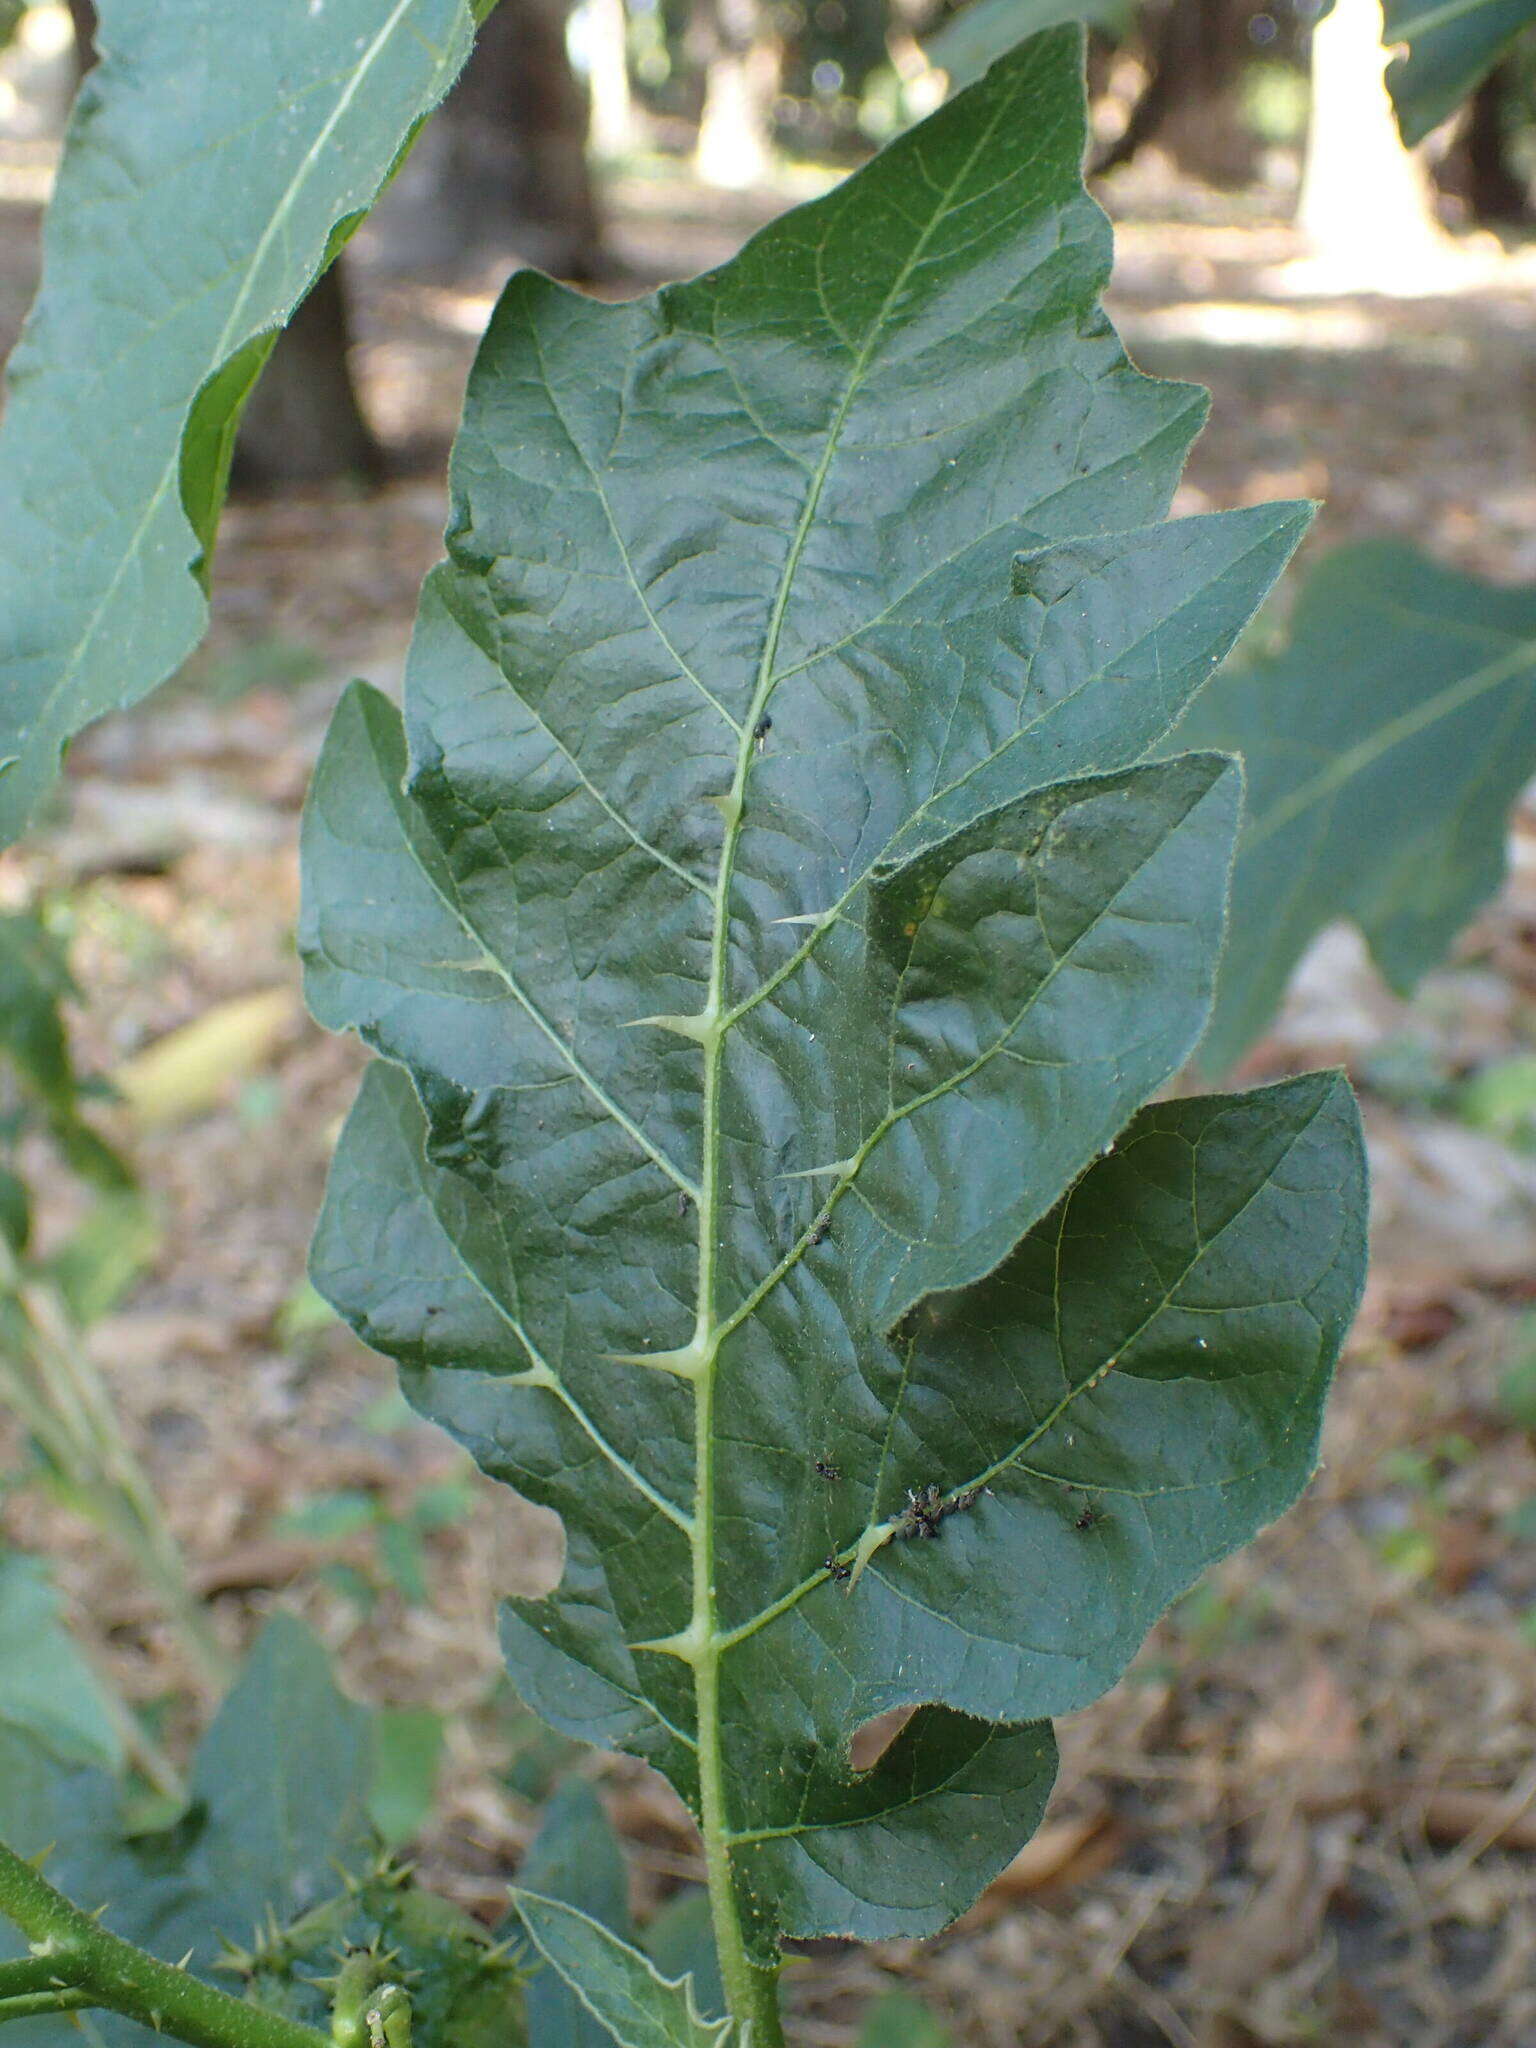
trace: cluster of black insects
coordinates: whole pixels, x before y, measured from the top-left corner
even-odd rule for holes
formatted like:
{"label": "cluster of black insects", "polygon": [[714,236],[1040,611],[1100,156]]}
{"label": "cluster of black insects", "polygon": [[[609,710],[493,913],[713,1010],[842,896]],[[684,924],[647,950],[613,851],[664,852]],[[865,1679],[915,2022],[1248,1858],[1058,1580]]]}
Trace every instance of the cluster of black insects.
{"label": "cluster of black insects", "polygon": [[[988,1488],[976,1484],[947,1499],[939,1485],[931,1483],[916,1491],[908,1489],[907,1505],[894,1520],[893,1534],[896,1539],[936,1539],[940,1533],[940,1525],[946,1516],[970,1510]],[[1087,1501],[1075,1517],[1073,1527],[1081,1533],[1094,1528],[1101,1519],[1101,1508]],[[832,1552],[824,1559],[824,1568],[835,1582],[844,1583],[851,1577],[852,1568]],[[843,1479],[841,1468],[820,1456],[812,1459],[813,1472],[824,1481],[835,1483]]]}
{"label": "cluster of black insects", "polygon": [[[969,1511],[986,1489],[982,1484],[970,1487],[947,1499],[939,1485],[930,1484],[916,1491],[908,1489],[907,1506],[895,1520],[893,1535],[899,1539],[919,1538],[936,1539],[940,1532],[940,1524],[947,1515]],[[834,1582],[847,1582],[853,1569],[832,1552],[824,1559],[824,1567]],[[829,1482],[841,1481],[841,1468],[818,1456],[812,1462],[815,1475]]]}
{"label": "cluster of black insects", "polygon": [[968,1511],[985,1489],[978,1485],[967,1489],[948,1500],[937,1485],[931,1484],[917,1492],[908,1491],[908,1504],[896,1522],[895,1535],[901,1539],[913,1538],[934,1539],[939,1535],[939,1525],[947,1515]]}

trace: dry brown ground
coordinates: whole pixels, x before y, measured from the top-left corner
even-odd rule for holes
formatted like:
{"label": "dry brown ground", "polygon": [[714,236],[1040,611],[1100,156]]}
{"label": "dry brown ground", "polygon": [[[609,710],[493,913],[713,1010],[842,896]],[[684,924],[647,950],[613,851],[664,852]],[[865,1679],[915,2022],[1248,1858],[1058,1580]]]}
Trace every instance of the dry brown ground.
{"label": "dry brown ground", "polygon": [[[1536,2039],[1536,1554],[1503,1520],[1536,1493],[1533,1441],[1499,1407],[1500,1374],[1536,1346],[1523,1306],[1536,1280],[1536,1200],[1526,1164],[1447,1121],[1370,1104],[1381,1192],[1375,1279],[1334,1403],[1324,1471],[1300,1509],[1169,1617],[1118,1691],[1066,1725],[1063,1780],[1044,1832],[973,1913],[936,1944],[814,1956],[797,1965],[797,2042],[847,2043],[866,1992],[893,1979],[913,1982],[975,2048],[1221,2048],[1350,2039],[1359,2048],[1517,2048]],[[275,1601],[306,1613],[360,1692],[454,1711],[446,1800],[424,1851],[433,1878],[472,1902],[495,1902],[536,1817],[500,1772],[527,1734],[499,1694],[490,1616],[498,1593],[546,1583],[559,1549],[548,1519],[482,1482],[474,1515],[433,1538],[430,1607],[385,1595],[366,1617],[273,1532],[278,1514],[321,1490],[360,1485],[399,1505],[458,1459],[428,1431],[370,1426],[388,1371],[339,1334],[285,1341],[278,1318],[297,1285],[329,1145],[360,1060],[295,1017],[272,1056],[196,1120],[143,1138],[137,1156],[166,1221],[162,1254],[97,1343],[131,1426],[234,1646]],[[426,473],[367,500],[331,494],[231,511],[222,544],[214,633],[180,685],[77,750],[66,805],[3,874],[9,901],[37,886],[69,890],[87,1002],[81,1047],[106,1065],[231,995],[293,982],[294,836],[306,772],[336,688],[353,672],[394,685],[418,579],[437,554],[443,493]],[[1317,544],[1389,528],[1496,576],[1536,577],[1530,264],[1481,262],[1465,290],[1432,299],[1296,301],[1282,291],[1287,231],[1197,214],[1180,226],[1138,217],[1123,230],[1115,307],[1147,367],[1206,381],[1215,405],[1183,496],[1191,510],[1303,490],[1329,499]],[[1358,1069],[1383,1037],[1406,1032],[1455,1067],[1531,1044],[1536,890],[1529,861],[1452,968],[1407,1011],[1385,999],[1345,943],[1326,953],[1264,1056],[1274,1069],[1342,1054]],[[362,369],[376,417],[399,445],[448,431],[485,294],[414,285],[364,265]],[[6,1534],[54,1550],[78,1620],[133,1696],[158,1701],[186,1677],[126,1572],[33,1493],[6,1506]],[[619,243],[638,269],[685,269],[727,253],[752,212],[672,181],[634,181],[620,194]],[[694,1870],[691,1840],[672,1797],[637,1766],[591,1763],[630,1842],[642,1902]],[[0,318],[11,331],[29,286],[34,213],[22,178],[0,210]]]}

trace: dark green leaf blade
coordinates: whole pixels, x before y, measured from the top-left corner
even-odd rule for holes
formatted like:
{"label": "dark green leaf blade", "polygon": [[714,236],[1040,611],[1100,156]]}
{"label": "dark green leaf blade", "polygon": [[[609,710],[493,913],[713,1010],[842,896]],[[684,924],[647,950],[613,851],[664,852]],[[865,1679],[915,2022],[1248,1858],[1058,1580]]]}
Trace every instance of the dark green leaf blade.
{"label": "dark green leaf blade", "polygon": [[275,334],[333,253],[334,231],[370,206],[414,126],[444,93],[469,49],[471,17],[464,0],[270,0],[244,20],[236,63],[222,0],[101,0],[97,65],[82,87],[45,231],[43,289],[12,359],[0,454],[0,844],[18,835],[56,775],[62,748],[86,723],[153,690],[199,641],[207,612],[198,574],[223,495],[232,426]]}
{"label": "dark green leaf blade", "polygon": [[[550,1599],[509,1605],[503,1635],[523,1698],[561,1730],[648,1757],[725,1833],[762,1956],[781,1932],[926,1930],[960,1909],[1035,1821],[1050,1771],[1043,1715],[1083,1672],[1030,1654],[1038,1613],[957,1633],[966,1598],[929,1585],[935,1557],[961,1557],[986,1516],[1008,1544],[1037,1530],[1000,1484],[932,1544],[891,1542],[908,1492],[1016,1460],[1029,1412],[994,1416],[991,1448],[926,1416],[922,1300],[982,1285],[1183,1061],[1205,1021],[1222,929],[1238,777],[1216,754],[1138,766],[1233,640],[1306,520],[1303,507],[1157,526],[1199,404],[1132,371],[1098,308],[1104,223],[1082,196],[1079,38],[1052,34],[1019,52],[830,197],[774,225],[721,273],[619,308],[515,278],[482,346],[455,460],[450,560],[425,589],[402,719],[366,690],[348,695],[323,754],[306,823],[303,943],[316,1013],[381,1050],[340,1143],[314,1253],[315,1283],[366,1338],[401,1360],[412,1399],[566,1527],[565,1576]],[[854,1779],[847,1745],[863,1720],[896,1706],[921,1709],[877,1771]],[[1091,1668],[1108,1683],[1153,1611],[1113,1604]]]}
{"label": "dark green leaf blade", "polygon": [[1056,1773],[1057,1749],[1048,1724],[1000,1725],[928,1706],[913,1714],[875,1766],[854,1781],[830,1758],[804,1775],[802,1816],[778,1801],[779,1820],[736,1836],[742,1879],[755,1897],[764,1927],[795,1937],[831,1933],[866,1940],[936,1934],[969,1907],[1039,1825]]}
{"label": "dark green leaf blade", "polygon": [[1399,542],[1381,541],[1337,549],[1301,580],[1286,644],[1277,652],[1234,660],[1197,701],[1174,743],[1226,748],[1243,756],[1246,772],[1246,812],[1233,883],[1232,930],[1201,1062],[1213,1074],[1224,1070],[1269,1024],[1290,971],[1318,930],[1337,918],[1358,924],[1388,981],[1403,994],[1444,958],[1454,938],[1504,879],[1508,815],[1536,760],[1529,736],[1536,716],[1536,591],[1489,586],[1435,563]]}
{"label": "dark green leaf blade", "polygon": [[[862,1675],[856,1693],[821,1702],[803,1753],[807,1764],[865,1719],[929,1684],[951,1683],[983,1628],[998,1644],[1054,1628],[1056,1640],[998,1659],[987,1706],[1056,1713],[1094,1696],[1116,1677],[1153,1618],[1206,1567],[1286,1507],[1309,1475],[1328,1378],[1363,1276],[1363,1166],[1352,1102],[1345,1084],[1325,1075],[1242,1096],[1151,1108],[994,1278],[919,1313],[930,1321],[901,1421],[905,1470],[970,1485],[996,1461],[977,1438],[987,1403],[1005,1434],[1021,1404],[1020,1375],[1054,1326],[1053,1292],[1038,1276],[1055,1271],[1064,1245],[1080,1239],[1062,1296],[1082,1321],[1081,1349],[1071,1364],[1087,1391],[1039,1433],[1029,1471],[987,1481],[992,1492],[945,1520],[939,1544],[895,1543],[877,1555],[850,1597],[814,1571],[796,1603],[756,1637],[738,1679],[756,1717],[771,1728],[805,1722],[804,1671],[851,1664]],[[590,1738],[646,1748],[622,1717],[645,1718],[633,1656],[624,1678],[602,1681],[603,1648],[580,1638],[540,1699],[521,1653],[512,1660],[521,1685],[554,1721]],[[410,1382],[479,1452],[538,1499],[552,1496],[530,1467],[530,1444],[490,1374],[465,1370]],[[835,1489],[809,1476],[783,1512],[832,1549],[875,1516],[836,1526],[846,1492],[876,1493],[879,1478],[860,1486],[845,1438],[829,1430],[817,1440],[823,1456],[847,1460]],[[794,1842],[773,1856],[781,1912],[816,1916],[788,1873]],[[820,1931],[875,1932],[877,1913],[845,1896]],[[1143,1328],[1151,1246],[1160,1282],[1177,1273],[1180,1291]],[[832,1806],[838,1797],[824,1764],[774,1790],[794,1810],[809,1781]],[[1212,1249],[1198,1253],[1191,1237],[1198,1212],[1232,1216]],[[413,1106],[404,1079],[377,1068],[365,1093]],[[998,1814],[997,1868],[1027,1830],[1015,1812]],[[953,1384],[965,1382],[964,1470],[956,1472]],[[565,1588],[572,1603],[601,1595],[601,1573]],[[408,1271],[417,1249],[402,1230],[388,1250]],[[1085,1385],[1118,1348],[1122,1364],[1096,1387]],[[833,1888],[823,1869],[812,1889],[821,1909]],[[1049,1418],[1055,1404],[1037,1395],[1023,1409]],[[390,1171],[380,1157],[359,1159],[363,1176]],[[1050,1382],[1062,1369],[1050,1358],[1032,1368]],[[974,1838],[968,1830],[961,1865],[973,1873]],[[1276,1298],[1254,1306],[1256,1274]],[[1277,1238],[1287,1249],[1276,1271],[1266,1257]],[[569,1687],[584,1678],[590,1691],[585,1707]],[[887,1898],[882,1933],[900,1917]],[[897,1510],[902,1490],[891,1487],[882,1504]],[[1027,1611],[1009,1612],[1017,1585]]]}

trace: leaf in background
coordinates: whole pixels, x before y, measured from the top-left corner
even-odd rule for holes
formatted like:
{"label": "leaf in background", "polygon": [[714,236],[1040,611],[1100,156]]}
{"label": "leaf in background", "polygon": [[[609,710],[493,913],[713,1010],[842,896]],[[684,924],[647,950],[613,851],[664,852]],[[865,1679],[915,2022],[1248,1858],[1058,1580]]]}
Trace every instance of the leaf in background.
{"label": "leaf in background", "polygon": [[17,912],[0,917],[0,1048],[40,1101],[56,1113],[74,1112],[76,1084],[61,1005],[78,994],[63,947],[34,912]]}
{"label": "leaf in background", "polygon": [[162,1233],[150,1202],[139,1191],[122,1189],[101,1196],[46,1265],[76,1326],[85,1330],[107,1315],[153,1262],[162,1244]]}
{"label": "leaf in background", "polygon": [[110,1771],[121,1767],[123,1756],[120,1731],[102,1687],[61,1620],[58,1599],[42,1565],[33,1558],[0,1551],[0,1724],[30,1733],[65,1763],[91,1764]]}
{"label": "leaf in background", "polygon": [[[364,688],[344,699],[317,772],[306,824],[303,937],[313,1009],[387,1055],[368,1075],[339,1149],[313,1258],[316,1283],[489,1471],[564,1518],[565,1576],[549,1599],[508,1605],[503,1640],[523,1699],[561,1731],[649,1759],[692,1801],[760,1959],[786,1935],[931,1933],[964,1908],[1039,1821],[1054,1763],[1046,1717],[1113,1683],[1161,1605],[1296,1493],[1309,1467],[1322,1391],[1359,1283],[1359,1141],[1342,1086],[1176,1109],[1134,1153],[1147,1175],[1102,1156],[1203,1030],[1221,935],[1238,786],[1231,763],[1210,754],[1142,766],[1248,619],[1308,517],[1295,505],[1161,524],[1201,402],[1133,371],[1097,305],[1110,257],[1103,215],[1083,195],[1080,37],[1039,37],[825,198],[771,225],[722,271],[623,306],[596,304],[527,274],[509,284],[481,351],[455,456],[450,561],[426,586],[401,715]],[[919,1708],[871,1771],[851,1772],[850,1738],[873,1715]],[[927,1487],[940,1490],[941,1541],[895,1541]],[[1085,1489],[1105,1511],[1080,1531]]]}
{"label": "leaf in background", "polygon": [[79,1082],[71,1056],[61,1005],[77,994],[63,946],[33,912],[0,915],[0,1059],[11,1066],[25,1095],[31,1098],[69,1166],[75,1173],[109,1190],[127,1188],[133,1179],[127,1166],[79,1113]]}
{"label": "leaf in background", "polygon": [[[371,1716],[336,1690],[324,1650],[300,1623],[280,1613],[267,1624],[197,1753],[188,1813],[170,1830],[131,1837],[125,1834],[119,1783],[101,1772],[40,1769],[0,1743],[0,1836],[24,1855],[52,1847],[47,1870],[53,1883],[87,1910],[105,1906],[104,1925],[165,1958],[191,1953],[190,1968],[210,1976],[223,1940],[244,1943],[271,1912],[280,1925],[336,1891],[339,1871],[358,1868],[375,1852],[366,1810],[372,1767]],[[130,2022],[96,2015],[90,2024],[111,2041],[141,2048],[154,2037]],[[79,2039],[69,2017],[38,2023],[37,2043]]]}
{"label": "leaf in background", "polygon": [[[415,1886],[409,1869],[395,1864],[365,1873],[337,1872],[342,1888],[292,1922],[267,1921],[249,1948],[227,1959],[227,1978],[241,1980],[245,1995],[266,2008],[325,2031],[330,2030],[338,1957],[370,1952],[380,1972],[409,1985],[414,2042],[421,2048],[521,2048],[527,2039],[522,2022],[522,1985],[530,1960],[525,1950],[514,1954],[500,1938],[449,1901]],[[517,1932],[510,1914],[502,1932]]]}
{"label": "leaf in background", "polygon": [[1397,541],[1343,547],[1324,557],[1300,582],[1287,641],[1276,653],[1238,658],[1207,688],[1176,735],[1174,745],[1221,747],[1242,755],[1246,777],[1245,819],[1233,882],[1231,928],[1213,1021],[1201,1048],[1201,1064],[1214,1074],[1225,1070],[1269,1024],[1300,954],[1323,926],[1344,917],[1358,924],[1387,980],[1403,994],[1444,958],[1453,940],[1504,878],[1509,812],[1536,765],[1536,592],[1492,587],[1440,566]]}
{"label": "leaf in background", "polygon": [[[698,2016],[688,1981],[669,1983],[659,1976],[647,1957],[577,1908],[518,1887],[513,1892],[514,1906],[540,1954],[599,2024],[599,2038],[605,2048],[723,2048],[731,2032],[729,2021],[703,2021]],[[565,2048],[566,2037],[548,2036],[546,2048]],[[536,2031],[531,2034],[532,2048],[540,2048],[546,2038]]]}
{"label": "leaf in background", "polygon": [[382,185],[415,126],[449,86],[470,46],[467,0],[271,0],[243,13],[235,62],[226,0],[99,0],[98,62],[81,87],[45,229],[43,287],[11,362],[0,464],[0,845],[17,837],[54,779],[67,740],[104,711],[135,702],[168,676],[200,640],[207,615],[201,571],[212,544],[238,414],[278,331]]}
{"label": "leaf in background", "polygon": [[867,2016],[859,2037],[858,2048],[949,2048],[951,2035],[916,1999],[901,1991],[892,1991],[879,1999]]}
{"label": "leaf in background", "polygon": [[[577,1909],[618,1937],[629,1938],[631,1931],[627,1880],[618,1839],[597,1796],[584,1781],[574,1778],[557,1789],[519,1871],[520,1882],[538,1894]],[[610,2034],[556,1972],[544,1969],[530,1980],[525,1995],[530,2048],[611,2048]]]}
{"label": "leaf in background", "polygon": [[1536,0],[1383,0],[1385,45],[1408,44],[1407,54],[1392,61],[1386,73],[1404,141],[1410,145],[1420,142],[1472,92],[1521,31],[1536,20]]}
{"label": "leaf in background", "polygon": [[1117,34],[1128,27],[1134,12],[1133,0],[967,0],[967,4],[944,20],[942,26],[924,40],[923,49],[930,63],[947,73],[954,90],[978,80],[992,64],[1021,41],[1048,28],[1076,20]]}
{"label": "leaf in background", "polygon": [[30,1193],[24,1181],[8,1169],[0,1167],[0,1238],[13,1254],[19,1257],[26,1250],[30,1240],[32,1221]]}
{"label": "leaf in background", "polygon": [[697,1886],[678,1892],[665,1903],[646,1926],[640,1943],[662,1976],[671,1980],[692,1977],[696,2005],[705,2018],[725,2013],[727,2003],[720,1975],[707,1892]]}
{"label": "leaf in background", "polygon": [[431,1813],[444,1743],[443,1717],[428,1708],[382,1708],[375,1717],[373,1771],[367,1810],[372,1827],[387,1848],[398,1848],[415,1836]]}

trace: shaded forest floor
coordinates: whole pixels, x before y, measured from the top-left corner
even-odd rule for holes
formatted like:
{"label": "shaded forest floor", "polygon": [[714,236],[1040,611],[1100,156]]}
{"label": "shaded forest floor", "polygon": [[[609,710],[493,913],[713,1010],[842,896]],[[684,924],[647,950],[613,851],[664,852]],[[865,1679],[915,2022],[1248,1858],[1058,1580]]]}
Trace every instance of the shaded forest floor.
{"label": "shaded forest floor", "polygon": [[[1536,2036],[1536,1420],[1536,1161],[1439,1110],[1436,1083],[1536,1049],[1536,818],[1505,896],[1411,1006],[1388,998],[1345,934],[1326,941],[1256,1066],[1266,1072],[1342,1057],[1365,1091],[1378,1185],[1375,1274],[1334,1405],[1323,1474],[1296,1513],[1180,1603],[1111,1698],[1066,1724],[1063,1777],[1044,1831],[971,1914],[937,1944],[815,1955],[795,1966],[799,2043],[847,2043],[871,1988],[910,1980],[975,2048],[1244,2048],[1349,2038],[1361,2048],[1515,2048]],[[560,1755],[500,1687],[491,1618],[498,1594],[548,1585],[560,1554],[553,1522],[468,1473],[452,1449],[401,1414],[384,1364],[306,1314],[300,1280],[326,1157],[361,1059],[302,1020],[296,1002],[259,1054],[215,1085],[211,1106],[134,1139],[164,1230],[152,1268],[96,1336],[96,1346],[232,1646],[279,1600],[303,1611],[334,1647],[355,1690],[452,1714],[445,1800],[423,1854],[429,1877],[474,1905],[497,1907]],[[430,286],[395,275],[365,239],[358,268],[361,377],[403,474],[375,498],[327,492],[231,509],[220,548],[213,634],[183,676],[150,706],[87,737],[48,825],[0,869],[0,900],[52,891],[75,938],[81,1051],[106,1068],[230,998],[294,984],[297,809],[331,702],[353,673],[396,689],[418,580],[437,556],[445,509],[439,463],[493,279]],[[1208,384],[1214,411],[1180,499],[1182,511],[1305,493],[1328,500],[1311,549],[1388,530],[1501,579],[1536,579],[1536,258],[1469,256],[1463,288],[1430,298],[1306,300],[1287,290],[1288,230],[1206,199],[1159,223],[1142,186],[1128,191],[1112,309],[1143,366]],[[4,1501],[4,1533],[56,1552],[75,1615],[131,1695],[155,1707],[190,1682],[129,1576],[30,1488]],[[638,279],[719,260],[767,205],[700,193],[672,173],[630,178],[614,191],[615,245]],[[631,1847],[643,1907],[696,1873],[688,1826],[668,1791],[637,1766],[587,1758]],[[412,1597],[373,1530],[332,1541],[294,1533],[293,1515],[347,1488],[372,1493],[395,1524],[444,1480],[460,1502],[426,1538],[428,1598]],[[18,150],[0,187],[0,321],[9,340],[29,292],[45,153]]]}

